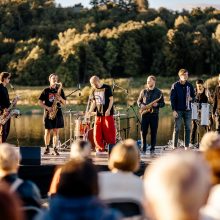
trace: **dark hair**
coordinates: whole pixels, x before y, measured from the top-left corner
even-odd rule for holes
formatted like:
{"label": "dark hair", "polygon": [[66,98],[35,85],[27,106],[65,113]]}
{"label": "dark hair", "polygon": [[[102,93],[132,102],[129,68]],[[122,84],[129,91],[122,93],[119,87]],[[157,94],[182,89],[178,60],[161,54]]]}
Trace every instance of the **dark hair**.
{"label": "dark hair", "polygon": [[98,195],[98,179],[97,172],[95,167],[90,159],[74,158],[65,164],[61,171],[60,180],[58,187],[57,193],[66,197],[83,197],[95,195]]}
{"label": "dark hair", "polygon": [[5,79],[9,77],[11,77],[11,73],[5,72],[1,72],[0,75],[0,81],[3,82],[4,80]]}
{"label": "dark hair", "polygon": [[196,82],[196,84],[204,84],[204,81],[202,79],[198,79]]}

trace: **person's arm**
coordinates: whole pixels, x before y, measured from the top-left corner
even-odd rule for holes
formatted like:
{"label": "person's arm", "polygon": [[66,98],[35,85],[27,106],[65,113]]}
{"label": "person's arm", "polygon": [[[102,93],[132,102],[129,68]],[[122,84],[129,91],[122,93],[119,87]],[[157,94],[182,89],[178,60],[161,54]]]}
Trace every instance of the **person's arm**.
{"label": "person's arm", "polygon": [[113,105],[113,96],[112,96],[110,97],[109,98],[109,104],[108,108],[105,113],[105,116],[109,116],[110,114],[111,109]]}
{"label": "person's arm", "polygon": [[171,107],[173,111],[173,117],[176,118],[178,117],[178,114],[176,110],[176,100],[177,96],[176,91],[174,84],[173,84],[171,88],[170,99],[171,103]]}
{"label": "person's arm", "polygon": [[50,112],[51,111],[51,107],[46,106],[42,100],[39,100],[38,103],[42,108]]}
{"label": "person's arm", "polygon": [[213,104],[213,100],[214,101],[209,90],[207,89],[206,91],[206,95],[208,99],[208,103]]}
{"label": "person's arm", "polygon": [[65,105],[66,103],[66,99],[63,89],[61,90],[61,94],[62,95],[58,96],[58,100],[59,100],[61,104]]}
{"label": "person's arm", "polygon": [[217,106],[217,94],[218,90],[217,92],[218,88],[216,87],[214,96],[214,100],[213,111],[213,116],[216,112]]}
{"label": "person's arm", "polygon": [[139,108],[143,108],[145,105],[143,103],[144,90],[142,90],[139,95],[137,102],[137,104]]}
{"label": "person's arm", "polygon": [[165,106],[164,97],[162,91],[160,95],[162,95],[161,99],[158,101],[158,107],[161,108]]}
{"label": "person's arm", "polygon": [[191,84],[190,88],[190,92],[191,100],[190,101],[194,102],[195,101],[196,93],[194,88]]}

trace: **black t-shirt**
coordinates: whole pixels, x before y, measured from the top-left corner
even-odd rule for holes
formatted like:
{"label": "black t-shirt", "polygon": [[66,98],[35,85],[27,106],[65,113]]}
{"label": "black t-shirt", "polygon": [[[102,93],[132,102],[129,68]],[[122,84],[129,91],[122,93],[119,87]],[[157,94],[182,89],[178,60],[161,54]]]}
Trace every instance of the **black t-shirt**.
{"label": "black t-shirt", "polygon": [[[51,107],[55,99],[55,97],[57,93],[57,88],[53,88],[49,87],[47,88],[45,88],[41,94],[39,98],[39,100],[43,101],[46,106]],[[63,99],[66,100],[66,99],[63,89],[61,89],[61,94],[60,94]],[[60,103],[57,104],[58,108],[62,108],[61,107]]]}
{"label": "black t-shirt", "polygon": [[205,89],[204,90],[202,93],[198,93],[196,89],[196,94],[195,101],[198,103],[208,103],[208,97],[207,97]]}
{"label": "black t-shirt", "polygon": [[0,83],[0,112],[4,109],[9,107],[10,105],[10,103],[8,91],[6,87],[2,85],[4,84]]}
{"label": "black t-shirt", "polygon": [[[112,96],[113,96],[112,92],[111,87],[105,84],[104,84],[99,88],[97,88],[93,90],[91,95],[93,100],[95,100],[96,106],[95,111],[97,112],[97,116],[104,116],[106,111],[108,108],[110,100],[108,99]],[[113,115],[113,105],[110,111],[110,115]]]}

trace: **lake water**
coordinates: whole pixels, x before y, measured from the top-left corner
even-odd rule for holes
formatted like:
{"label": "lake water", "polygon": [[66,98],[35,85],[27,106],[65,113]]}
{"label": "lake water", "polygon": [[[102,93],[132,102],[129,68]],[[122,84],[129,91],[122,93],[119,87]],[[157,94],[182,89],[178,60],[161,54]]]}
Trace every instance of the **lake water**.
{"label": "lake water", "polygon": [[[11,127],[9,136],[7,142],[17,145],[24,146],[44,146],[43,135],[44,137],[44,128],[43,124],[42,115],[22,115],[20,118],[11,120]],[[168,116],[164,115],[160,116],[159,123],[157,139],[157,145],[166,145],[168,141],[172,138],[173,126],[173,119],[170,115]],[[135,117],[131,117],[129,120],[124,118],[126,117],[121,115],[121,120],[120,127],[121,131],[120,133],[122,138],[126,137],[130,137],[136,140],[140,139],[140,126]],[[70,120],[68,114],[65,114],[64,118],[65,122],[65,128],[60,130],[60,139],[62,143],[70,137]],[[71,127],[73,131],[72,135],[74,136],[74,122],[75,118],[73,115]],[[130,128],[128,133],[127,127],[131,127]]]}

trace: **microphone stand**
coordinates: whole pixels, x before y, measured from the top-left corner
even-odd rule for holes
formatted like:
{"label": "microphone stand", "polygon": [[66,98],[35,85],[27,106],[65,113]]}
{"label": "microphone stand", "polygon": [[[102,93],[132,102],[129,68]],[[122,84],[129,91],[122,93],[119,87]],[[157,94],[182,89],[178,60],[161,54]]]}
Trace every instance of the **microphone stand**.
{"label": "microphone stand", "polygon": [[78,91],[82,92],[80,91],[82,90],[78,88],[76,89],[72,92],[65,96],[67,97],[71,96],[73,94]]}
{"label": "microphone stand", "polygon": [[[72,114],[71,109],[65,112],[68,112],[69,116],[69,124],[70,128],[69,130],[70,136],[68,140],[66,140],[66,130],[65,133],[65,141],[62,145],[61,143],[60,149],[64,150],[67,149],[68,149],[68,147],[72,144],[73,140],[73,136],[72,123]],[[66,94],[66,98],[70,96],[75,93],[75,92],[80,91],[80,95],[78,96],[81,96],[81,90],[80,85],[79,83],[79,87],[67,95]],[[67,144],[68,142],[69,144],[69,145]]]}
{"label": "microphone stand", "polygon": [[[128,107],[126,111],[127,111],[127,127],[124,129],[123,129],[125,132],[125,137],[127,140],[130,130],[129,132],[130,128],[129,120],[128,113]],[[112,88],[114,94],[114,89],[115,87],[118,88],[123,91],[126,95],[127,97],[128,95],[128,89],[124,89],[124,88],[116,84],[114,80],[113,81],[113,87],[112,85],[113,89]],[[119,119],[119,124],[120,122],[120,117]]]}

